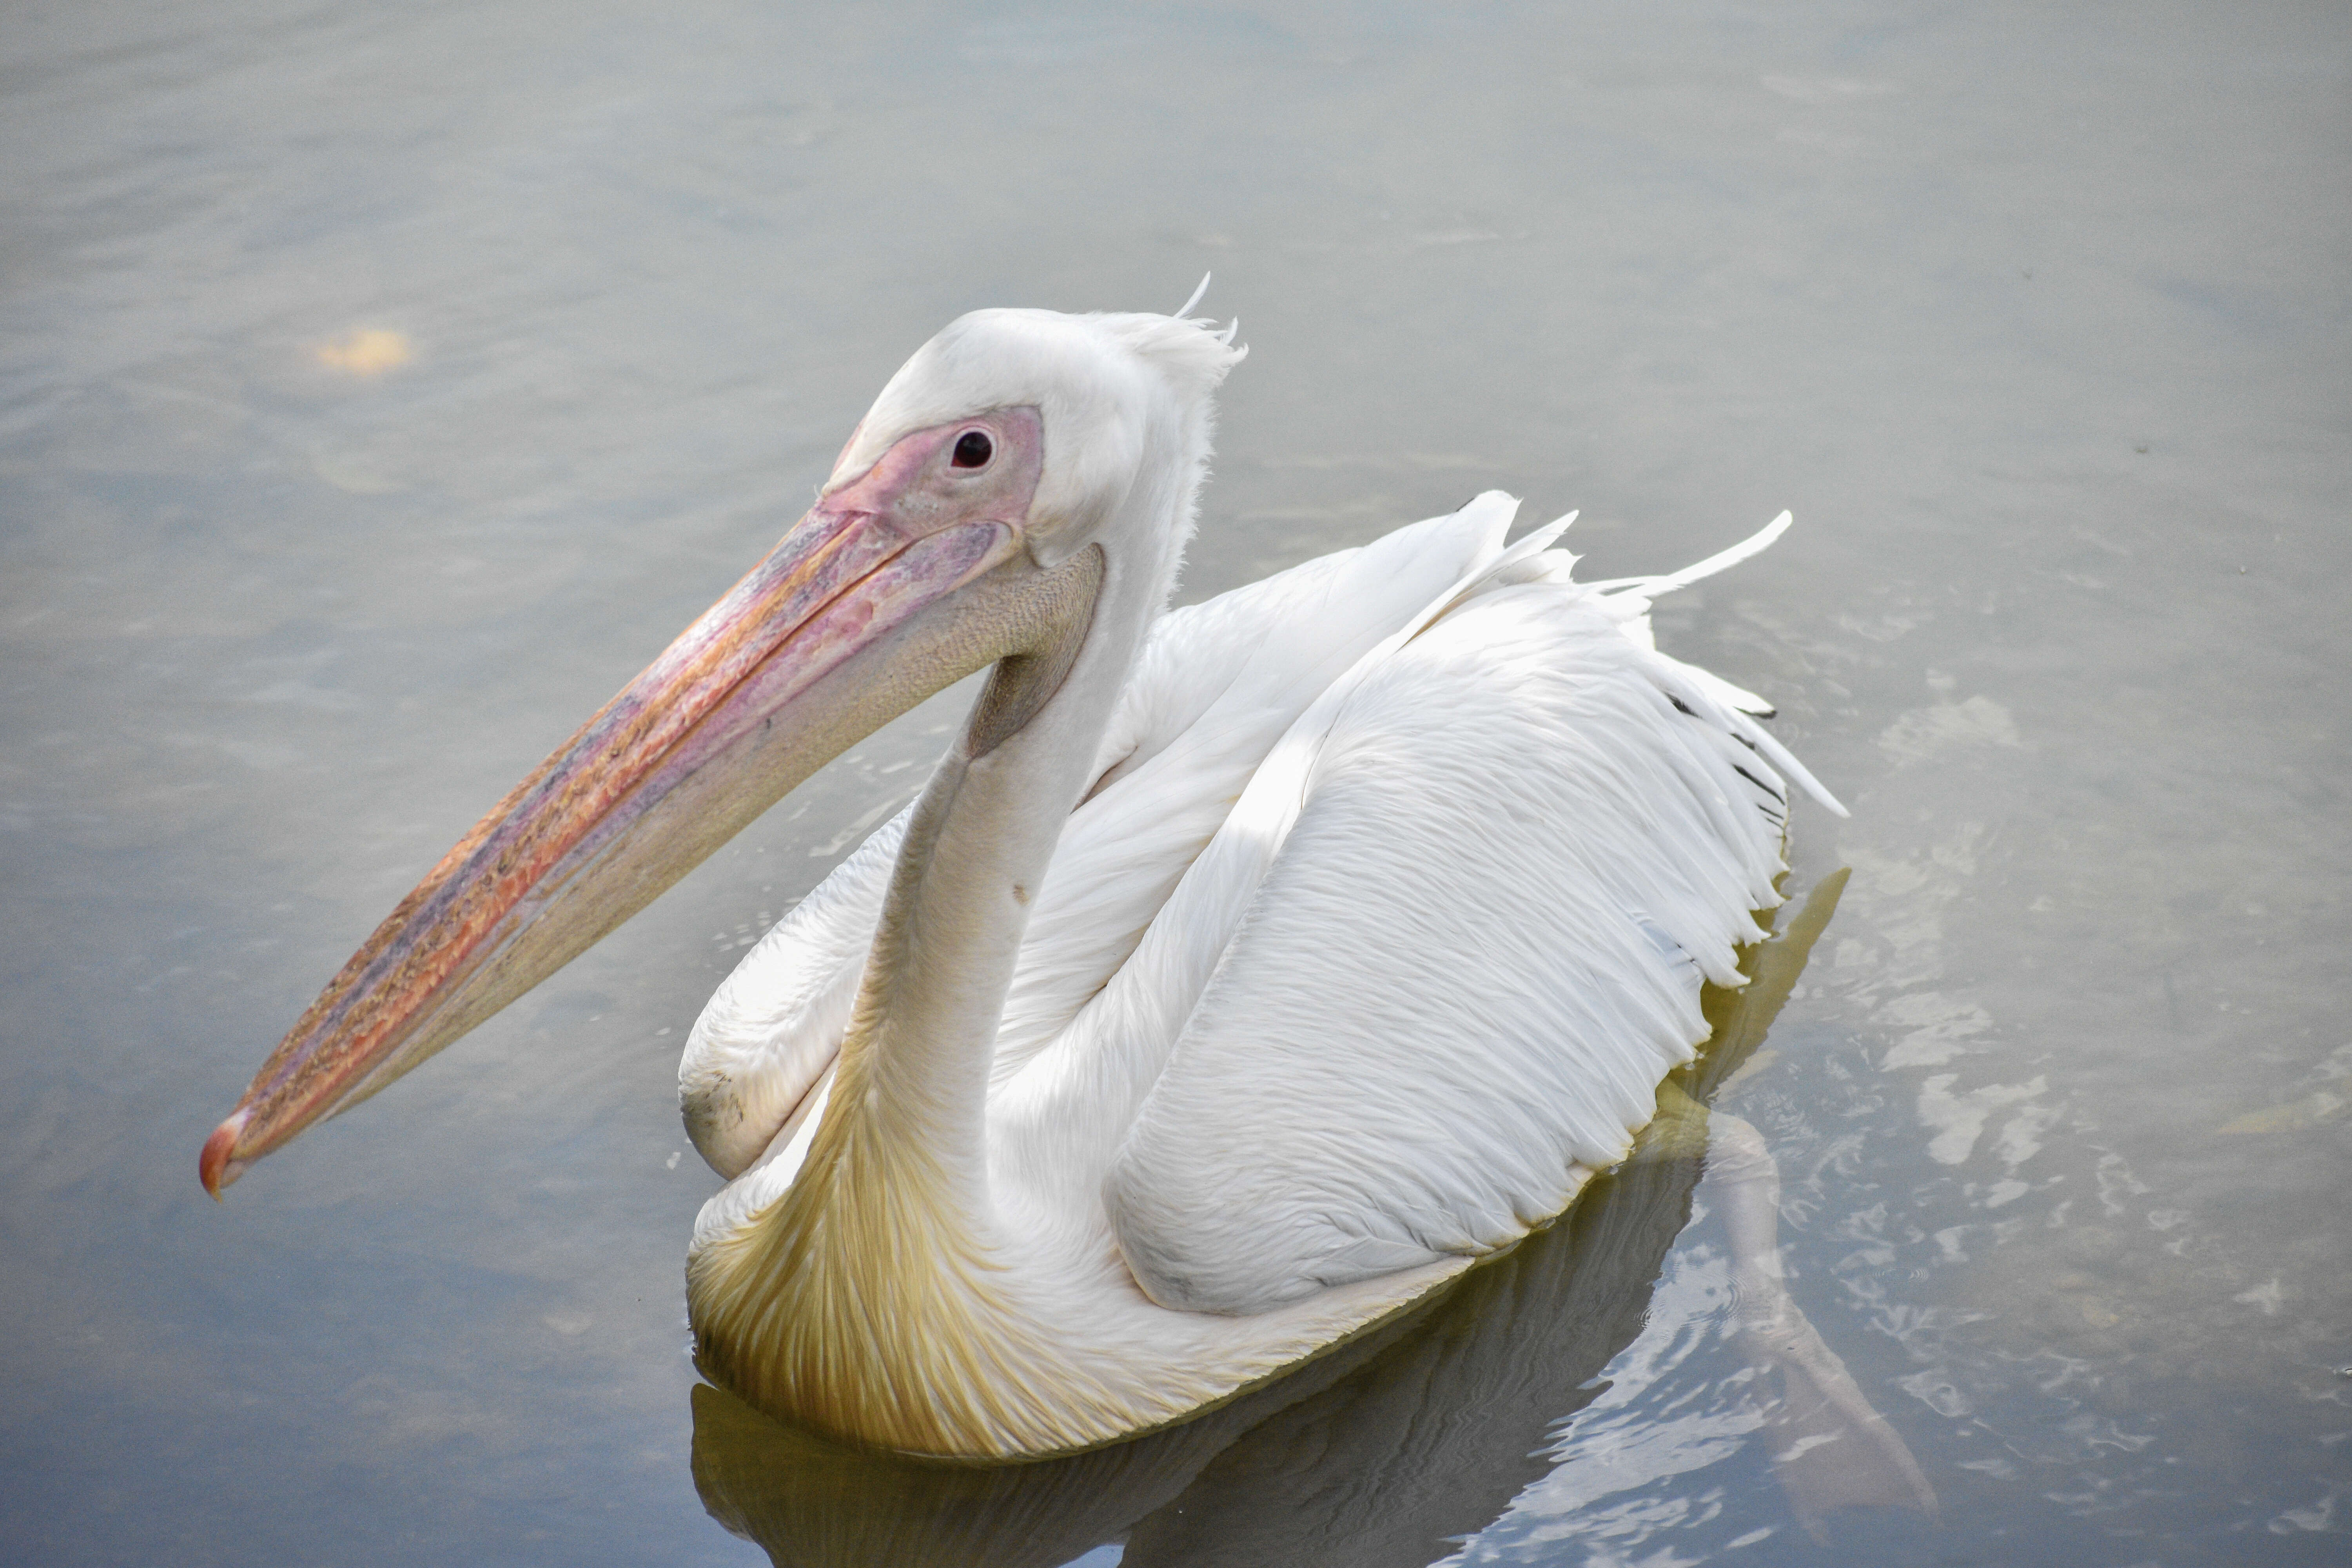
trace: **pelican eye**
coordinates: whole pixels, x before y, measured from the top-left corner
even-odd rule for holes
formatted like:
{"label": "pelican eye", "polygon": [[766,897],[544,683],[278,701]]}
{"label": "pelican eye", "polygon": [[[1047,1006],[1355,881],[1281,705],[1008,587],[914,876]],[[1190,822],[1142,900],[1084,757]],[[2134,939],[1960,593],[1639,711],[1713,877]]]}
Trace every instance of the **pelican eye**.
{"label": "pelican eye", "polygon": [[955,443],[951,459],[952,466],[961,468],[978,468],[986,466],[993,456],[993,445],[987,434],[972,429],[962,434]]}

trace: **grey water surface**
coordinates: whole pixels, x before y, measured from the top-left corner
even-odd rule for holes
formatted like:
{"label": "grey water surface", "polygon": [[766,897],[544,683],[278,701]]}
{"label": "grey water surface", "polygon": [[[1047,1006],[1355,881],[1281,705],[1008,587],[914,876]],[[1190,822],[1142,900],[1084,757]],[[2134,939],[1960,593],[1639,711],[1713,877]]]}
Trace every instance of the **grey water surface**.
{"label": "grey water surface", "polygon": [[[702,1000],[740,951],[917,785],[960,710],[950,693],[856,749],[608,942],[427,1068],[206,1201],[195,1152],[307,1000],[444,848],[781,535],[891,369],[940,324],[978,305],[1171,310],[1213,268],[1206,308],[1244,324],[1185,596],[1197,598],[1501,487],[1559,513],[1594,577],[1680,566],[1794,509],[1797,528],[1767,555],[1659,606],[1662,644],[1780,702],[1777,730],[1853,812],[1797,811],[1791,890],[1853,877],[1769,1037],[1722,1095],[1778,1157],[1790,1291],[1933,1483],[1941,1517],[1869,1508],[1801,1528],[1731,1336],[1722,1223],[1687,1178],[1577,1221],[1495,1272],[1481,1306],[1246,1435],[1063,1494],[982,1477],[958,1562],[1250,1563],[1268,1520],[1367,1518],[1428,1481],[1377,1542],[1292,1542],[1286,1560],[1465,1563],[2342,1563],[2352,1552],[2352,1035],[2346,1010],[2352,860],[2352,9],[2326,4],[994,5],[29,0],[0,11],[0,1559],[38,1563],[756,1563],[740,1476],[821,1479],[839,1456],[751,1453],[687,1359],[680,1262],[694,1211],[715,1186],[677,1126],[675,1055]],[[860,1561],[797,1512],[778,1562]],[[1517,1405],[1463,1381],[1509,1363]]]}

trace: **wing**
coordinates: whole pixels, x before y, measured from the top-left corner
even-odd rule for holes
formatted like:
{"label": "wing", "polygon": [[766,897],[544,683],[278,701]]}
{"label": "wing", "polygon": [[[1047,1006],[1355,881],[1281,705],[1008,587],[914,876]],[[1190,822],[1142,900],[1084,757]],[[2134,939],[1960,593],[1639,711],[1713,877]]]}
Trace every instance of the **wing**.
{"label": "wing", "polygon": [[[1265,752],[1331,680],[1440,591],[1497,555],[1517,503],[1488,491],[1454,514],[1408,526],[1363,547],[1337,552],[1161,617],[1154,626],[1097,753],[1095,784],[1065,830],[1032,915],[1000,1035],[998,1078],[1011,1074],[1071,1018],[1128,957],[1199,850],[1218,831]],[[681,1066],[681,1103],[695,1146],[722,1175],[738,1176],[768,1151],[837,1057],[905,826],[904,812],[876,832],[757,944],[723,983],[692,1029]]]}
{"label": "wing", "polygon": [[873,834],[754,946],[716,991],[691,1029],[680,1067],[680,1104],[690,1138],[709,1164],[731,1179],[751,1166],[833,1063],[848,1024],[908,814],[902,811]]}
{"label": "wing", "polygon": [[[1138,1279],[1164,1306],[1233,1312],[1258,1311],[1331,1285],[1511,1243],[1565,1206],[1590,1171],[1615,1162],[1652,1111],[1655,1082],[1705,1037],[1700,984],[1738,984],[1734,950],[1759,934],[1748,911],[1774,905],[1786,797],[1760,751],[1803,773],[1694,671],[1643,647],[1641,590],[1620,601],[1569,583],[1562,555],[1503,565],[1435,623],[1360,668],[1312,731],[1285,739],[1192,875],[1227,885],[1201,900],[1187,964],[1199,980],[1157,1078],[1108,1164],[1102,1194],[1120,1247]],[[1157,924],[1138,957],[1160,956]]]}
{"label": "wing", "polygon": [[1366,546],[1334,553],[1165,616],[1156,625],[1097,754],[1097,782],[1065,827],[1033,914],[1000,1026],[992,1081],[1002,1086],[1065,1028],[1129,957],[1196,857],[1220,829],[1272,746],[1333,681],[1439,592],[1497,556],[1517,503],[1488,491],[1454,514],[1404,527]]}

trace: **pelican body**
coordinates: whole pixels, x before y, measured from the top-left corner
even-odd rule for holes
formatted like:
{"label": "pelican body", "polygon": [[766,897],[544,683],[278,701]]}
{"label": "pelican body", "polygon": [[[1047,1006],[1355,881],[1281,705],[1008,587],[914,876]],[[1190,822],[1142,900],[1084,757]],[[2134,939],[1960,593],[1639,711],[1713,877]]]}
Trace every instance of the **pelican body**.
{"label": "pelican body", "polygon": [[1552,524],[1506,548],[1516,503],[1499,494],[1194,606],[1167,610],[1207,465],[1214,391],[1244,351],[1196,319],[987,310],[955,321],[896,374],[851,437],[814,508],[757,567],[463,839],[329,984],[205,1147],[200,1173],[215,1194],[253,1162],[438,1051],[609,931],[831,757],[927,695],[987,668],[973,712],[913,805],[873,836],[744,959],[692,1031],[680,1077],[688,1131],[728,1184],[697,1221],[687,1279],[699,1365],[756,1407],[843,1439],[920,1455],[1009,1459],[1080,1449],[1182,1419],[1385,1320],[1560,1214],[1652,1115],[1657,1082],[1706,1038],[1701,984],[1742,984],[1735,961],[1783,868],[1788,775],[1840,809],[1755,721],[1762,701],[1654,648],[1650,599],[1760,550],[1787,523],[1673,575],[1580,584]]}

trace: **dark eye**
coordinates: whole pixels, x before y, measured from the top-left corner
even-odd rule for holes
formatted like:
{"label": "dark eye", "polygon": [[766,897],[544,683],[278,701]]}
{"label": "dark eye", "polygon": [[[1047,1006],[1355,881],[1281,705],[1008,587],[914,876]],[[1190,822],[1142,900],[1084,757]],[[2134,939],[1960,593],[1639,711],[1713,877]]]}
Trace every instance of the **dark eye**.
{"label": "dark eye", "polygon": [[974,430],[965,432],[957,440],[952,452],[952,466],[961,468],[978,468],[985,466],[993,455],[992,442],[984,432]]}

